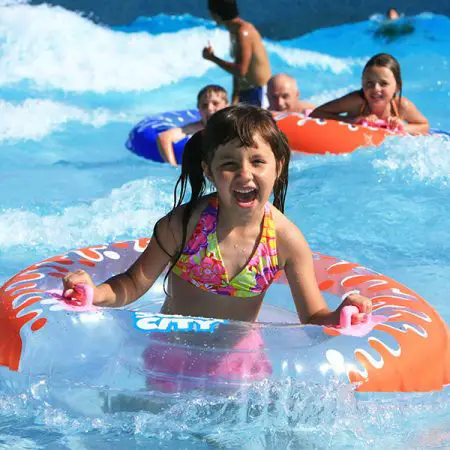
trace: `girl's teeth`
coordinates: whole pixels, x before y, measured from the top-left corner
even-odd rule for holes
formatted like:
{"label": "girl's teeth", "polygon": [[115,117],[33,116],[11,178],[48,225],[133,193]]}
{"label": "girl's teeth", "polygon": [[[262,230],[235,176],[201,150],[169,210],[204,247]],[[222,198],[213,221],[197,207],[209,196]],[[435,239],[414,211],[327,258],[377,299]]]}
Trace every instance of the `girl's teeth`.
{"label": "girl's teeth", "polygon": [[242,190],[235,190],[235,196],[238,201],[243,203],[247,203],[251,202],[256,199],[257,194],[257,190],[255,189],[244,189]]}

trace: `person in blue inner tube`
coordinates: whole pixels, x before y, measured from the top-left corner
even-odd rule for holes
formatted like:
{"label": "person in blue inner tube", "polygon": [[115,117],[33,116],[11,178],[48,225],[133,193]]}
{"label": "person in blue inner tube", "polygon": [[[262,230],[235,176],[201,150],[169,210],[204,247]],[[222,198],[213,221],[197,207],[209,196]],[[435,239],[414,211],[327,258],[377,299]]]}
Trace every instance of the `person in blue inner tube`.
{"label": "person in blue inner tube", "polygon": [[229,105],[228,95],[225,89],[218,85],[207,85],[198,92],[197,99],[197,107],[201,116],[201,120],[197,122],[191,123],[183,127],[172,128],[159,134],[157,143],[160,154],[164,161],[176,167],[177,163],[173,148],[173,144],[194,133],[203,129],[209,119],[215,112],[220,110]]}

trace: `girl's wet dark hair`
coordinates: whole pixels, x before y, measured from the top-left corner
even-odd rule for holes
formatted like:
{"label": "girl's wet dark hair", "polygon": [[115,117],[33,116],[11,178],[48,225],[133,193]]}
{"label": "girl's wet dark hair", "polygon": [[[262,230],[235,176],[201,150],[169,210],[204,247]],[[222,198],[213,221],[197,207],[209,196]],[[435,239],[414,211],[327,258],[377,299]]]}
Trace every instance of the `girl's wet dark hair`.
{"label": "girl's wet dark hair", "polygon": [[223,20],[231,20],[239,16],[239,13],[237,5],[236,0],[208,0],[208,7],[209,11],[217,15]]}
{"label": "girl's wet dark hair", "polygon": [[[241,147],[251,147],[257,145],[255,138],[259,137],[269,144],[274,154],[279,175],[275,182],[273,190],[273,204],[283,213],[288,183],[288,168],[291,154],[286,136],[279,129],[271,113],[266,110],[251,105],[233,105],[218,111],[210,118],[204,130],[193,135],[186,145],[183,154],[181,173],[174,190],[174,207],[169,216],[182,204],[186,193],[188,182],[191,188],[191,197],[184,207],[182,219],[182,243],[175,255],[169,255],[172,259],[172,264],[166,276],[167,277],[181,255],[187,239],[187,230],[189,221],[195,208],[205,193],[207,186],[207,181],[202,167],[202,163],[206,164],[209,168],[216,152],[219,147],[236,139]],[[165,252],[164,247],[158,238],[157,230],[158,222],[154,229],[154,237]]]}
{"label": "girl's wet dark hair", "polygon": [[399,102],[401,102],[402,92],[402,82],[400,65],[396,58],[389,54],[385,53],[379,53],[370,58],[364,67],[363,74],[368,69],[375,66],[388,68],[392,72],[399,90]]}

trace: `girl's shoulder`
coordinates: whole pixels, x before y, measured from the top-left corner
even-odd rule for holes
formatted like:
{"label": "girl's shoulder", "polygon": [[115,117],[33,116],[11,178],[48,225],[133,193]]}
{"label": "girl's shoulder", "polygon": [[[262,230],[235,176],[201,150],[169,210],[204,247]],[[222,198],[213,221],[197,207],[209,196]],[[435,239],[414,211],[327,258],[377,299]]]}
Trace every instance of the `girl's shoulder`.
{"label": "girl's shoulder", "polygon": [[271,204],[272,217],[275,223],[276,241],[277,249],[280,261],[282,266],[290,259],[294,256],[299,257],[309,251],[308,245],[300,229],[280,211]]}
{"label": "girl's shoulder", "polygon": [[275,228],[277,239],[277,246],[284,245],[289,246],[292,240],[304,239],[301,231],[296,224],[291,221],[288,217],[271,204],[270,206],[273,220],[275,224]]}
{"label": "girl's shoulder", "polygon": [[362,89],[360,89],[351,92],[345,96],[344,97],[347,103],[355,108],[359,111],[361,107],[367,103],[364,93]]}
{"label": "girl's shoulder", "polygon": [[401,97],[396,97],[394,100],[398,109],[400,115],[402,115],[402,112],[405,113],[409,110],[410,110],[413,105],[414,107],[414,104],[407,98],[403,96]]}
{"label": "girl's shoulder", "polygon": [[[175,208],[171,211],[158,222],[158,232],[163,236],[167,237],[171,236],[175,241],[177,246],[182,244],[183,228],[183,220],[188,206],[187,202]],[[193,209],[190,213],[188,219],[186,234],[187,240],[193,232],[201,214],[208,204],[214,194],[210,194],[200,198],[195,205]]]}

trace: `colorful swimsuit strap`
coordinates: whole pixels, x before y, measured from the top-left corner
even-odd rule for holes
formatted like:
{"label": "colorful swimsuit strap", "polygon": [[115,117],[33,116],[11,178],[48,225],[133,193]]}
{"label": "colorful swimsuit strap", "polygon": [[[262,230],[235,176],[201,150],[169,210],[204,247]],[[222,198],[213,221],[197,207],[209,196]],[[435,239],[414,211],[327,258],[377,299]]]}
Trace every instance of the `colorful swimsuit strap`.
{"label": "colorful swimsuit strap", "polygon": [[394,116],[400,118],[399,109],[398,111],[397,105],[395,101],[395,96],[394,98],[391,102],[391,107],[394,112]]}
{"label": "colorful swimsuit strap", "polygon": [[265,205],[261,236],[254,252],[245,267],[235,276],[230,280],[226,272],[223,262],[216,233],[218,208],[218,202],[217,197],[213,196],[205,209],[201,214],[195,229],[174,268],[173,272],[180,277],[203,290],[223,295],[242,297],[251,297],[263,293],[271,283],[279,270],[276,243],[275,226],[269,204]]}

